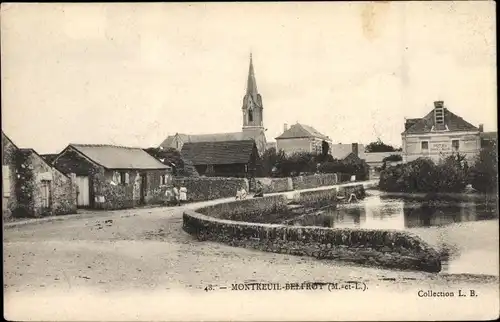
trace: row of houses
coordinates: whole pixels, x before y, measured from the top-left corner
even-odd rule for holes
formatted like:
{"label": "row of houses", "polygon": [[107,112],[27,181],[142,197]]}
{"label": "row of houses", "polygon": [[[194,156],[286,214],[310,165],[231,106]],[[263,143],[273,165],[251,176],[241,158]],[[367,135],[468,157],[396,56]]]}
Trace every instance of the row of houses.
{"label": "row of houses", "polygon": [[78,208],[107,209],[123,209],[142,205],[163,203],[166,189],[172,185],[172,168],[153,157],[140,148],[107,145],[69,144],[60,154],[42,156],[32,149],[19,148],[2,130],[2,167],[3,217],[34,217],[75,213]]}

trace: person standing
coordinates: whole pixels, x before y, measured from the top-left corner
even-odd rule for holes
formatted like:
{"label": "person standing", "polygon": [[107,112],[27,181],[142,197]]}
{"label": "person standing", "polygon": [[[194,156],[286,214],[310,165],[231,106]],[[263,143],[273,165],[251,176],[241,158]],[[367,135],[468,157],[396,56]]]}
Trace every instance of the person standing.
{"label": "person standing", "polygon": [[177,186],[174,186],[173,189],[174,199],[177,206],[181,205],[180,204],[180,201],[179,190]]}
{"label": "person standing", "polygon": [[188,201],[187,200],[187,188],[183,186],[182,187],[181,186],[179,190],[180,196],[180,203]]}
{"label": "person standing", "polygon": [[165,193],[167,205],[171,205],[174,198],[174,195],[172,189],[168,188]]}

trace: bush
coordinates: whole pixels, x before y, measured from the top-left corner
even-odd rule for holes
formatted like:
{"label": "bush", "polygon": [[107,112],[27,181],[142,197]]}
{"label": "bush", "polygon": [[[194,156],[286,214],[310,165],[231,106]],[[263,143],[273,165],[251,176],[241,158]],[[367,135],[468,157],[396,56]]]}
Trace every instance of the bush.
{"label": "bush", "polygon": [[481,150],[477,158],[475,163],[470,172],[470,176],[469,178],[473,188],[481,192],[486,193],[496,193],[498,190],[497,181],[498,183],[498,158],[496,149],[490,148],[486,148]]}
{"label": "bush", "polygon": [[299,152],[289,156],[285,157],[278,162],[276,166],[279,174],[279,176],[285,177],[298,175],[302,173],[315,173],[317,169],[317,157],[315,154],[303,152]]}
{"label": "bush", "polygon": [[365,162],[345,162],[338,160],[334,160],[329,162],[325,162],[319,165],[318,171],[322,173],[339,173],[351,175],[356,175],[356,180],[365,180],[368,176],[369,168]]}
{"label": "bush", "polygon": [[392,154],[386,157],[382,160],[383,163],[388,162],[395,162],[402,161],[402,156],[397,154]]}
{"label": "bush", "polygon": [[461,155],[454,155],[446,158],[437,165],[431,160],[426,158],[420,158],[409,163],[388,168],[381,172],[379,186],[381,190],[392,192],[416,192],[425,193],[448,192],[459,192],[463,190],[468,182],[467,180],[469,175],[468,166]]}

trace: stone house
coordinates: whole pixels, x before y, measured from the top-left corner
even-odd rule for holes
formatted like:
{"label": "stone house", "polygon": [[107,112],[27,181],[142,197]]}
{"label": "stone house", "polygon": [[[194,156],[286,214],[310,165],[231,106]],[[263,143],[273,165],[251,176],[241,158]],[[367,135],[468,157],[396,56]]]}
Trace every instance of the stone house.
{"label": "stone house", "polygon": [[279,136],[275,138],[277,151],[283,150],[286,155],[291,155],[298,152],[315,153],[319,154],[322,150],[322,142],[325,141],[331,146],[332,142],[330,138],[324,135],[312,127],[304,124],[297,123],[288,128],[287,124],[284,125],[284,132]]}
{"label": "stone house", "polygon": [[165,199],[165,190],[172,185],[172,178],[171,167],[165,165],[147,153],[143,149],[110,145],[74,144],[70,144],[62,151],[54,161],[54,166],[64,173],[75,173],[78,190],[77,199],[77,205],[82,208],[105,209],[124,209],[146,204],[162,204]]}
{"label": "stone house", "polygon": [[443,101],[435,101],[433,110],[422,118],[412,119],[407,119],[405,123],[405,131],[401,133],[402,138],[403,162],[407,162],[415,160],[420,157],[424,157],[429,158],[436,162],[445,157],[454,153],[459,153],[466,156],[468,162],[473,162],[480,150],[481,144],[480,129],[466,121],[446,108]]}
{"label": "stone house", "polygon": [[3,201],[2,205],[4,218],[15,217],[35,217],[76,213],[76,196],[75,175],[70,173],[66,175],[59,171],[44,160],[37,152],[32,149],[19,149],[2,131],[2,183]]}
{"label": "stone house", "polygon": [[213,142],[185,143],[181,151],[182,157],[191,161],[200,175],[216,177],[254,177],[261,165],[260,159],[256,145],[253,140],[243,140],[239,141]]}
{"label": "stone house", "polygon": [[258,92],[253,64],[252,55],[250,55],[250,62],[248,74],[246,92],[243,98],[243,103],[241,108],[242,124],[242,130],[239,132],[204,134],[185,134],[177,133],[166,138],[159,146],[163,148],[174,148],[181,152],[184,144],[189,143],[221,142],[234,141],[254,140],[260,155],[266,150],[266,139],[264,121],[263,104],[261,94]]}

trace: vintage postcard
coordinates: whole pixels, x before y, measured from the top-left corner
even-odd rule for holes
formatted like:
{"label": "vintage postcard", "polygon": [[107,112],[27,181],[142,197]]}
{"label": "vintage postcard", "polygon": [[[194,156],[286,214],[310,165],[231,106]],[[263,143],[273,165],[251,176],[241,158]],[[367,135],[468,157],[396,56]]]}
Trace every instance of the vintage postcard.
{"label": "vintage postcard", "polygon": [[496,7],[494,1],[305,2],[161,3],[1,3],[2,186],[4,319],[18,321],[275,321],[487,320],[499,317],[499,243],[496,51]]}

